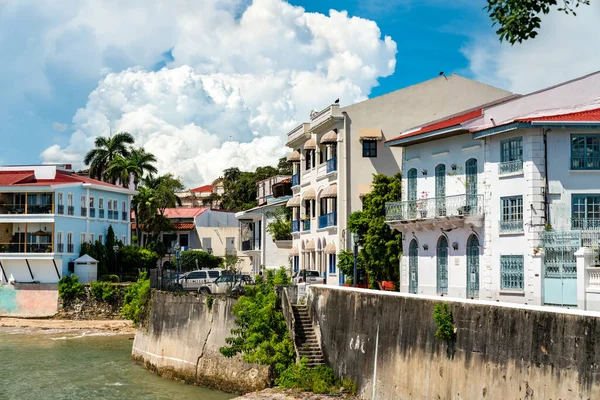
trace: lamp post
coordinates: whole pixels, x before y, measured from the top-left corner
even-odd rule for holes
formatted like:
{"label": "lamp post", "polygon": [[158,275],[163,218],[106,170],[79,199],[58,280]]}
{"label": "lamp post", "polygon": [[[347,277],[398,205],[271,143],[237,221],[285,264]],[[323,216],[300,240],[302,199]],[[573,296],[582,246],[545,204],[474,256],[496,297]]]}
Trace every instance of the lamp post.
{"label": "lamp post", "polygon": [[180,268],[180,261],[179,263],[180,253],[181,247],[179,243],[176,243],[174,247],[175,254],[176,260],[176,268],[177,280],[179,280]]}
{"label": "lamp post", "polygon": [[357,285],[357,265],[358,249],[358,245],[359,237],[358,233],[354,233],[353,235],[354,251],[354,261],[353,282],[353,286],[356,287]]}
{"label": "lamp post", "polygon": [[113,248],[113,250],[115,254],[115,261],[117,269],[119,272],[119,280],[121,283],[123,279],[122,275],[122,272],[119,265],[118,260],[118,253],[119,247],[118,245],[114,245]]}

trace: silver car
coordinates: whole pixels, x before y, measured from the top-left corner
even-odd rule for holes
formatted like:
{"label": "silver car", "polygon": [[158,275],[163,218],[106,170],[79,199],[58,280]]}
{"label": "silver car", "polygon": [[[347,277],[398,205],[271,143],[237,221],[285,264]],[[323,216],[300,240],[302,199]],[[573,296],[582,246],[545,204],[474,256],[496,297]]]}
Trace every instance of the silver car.
{"label": "silver car", "polygon": [[252,278],[248,275],[225,275],[218,278],[214,281],[200,287],[198,291],[203,294],[223,294],[228,293],[229,290],[234,292],[245,286],[254,284]]}
{"label": "silver car", "polygon": [[231,271],[220,269],[211,269],[209,270],[199,270],[191,271],[186,273],[179,279],[179,283],[184,290],[193,291],[197,291],[201,287],[206,285],[206,284],[215,280],[221,276],[231,275]]}
{"label": "silver car", "polygon": [[320,275],[319,271],[315,270],[309,270],[301,269],[294,274],[292,280],[294,284],[304,283],[309,284],[323,284],[327,281]]}

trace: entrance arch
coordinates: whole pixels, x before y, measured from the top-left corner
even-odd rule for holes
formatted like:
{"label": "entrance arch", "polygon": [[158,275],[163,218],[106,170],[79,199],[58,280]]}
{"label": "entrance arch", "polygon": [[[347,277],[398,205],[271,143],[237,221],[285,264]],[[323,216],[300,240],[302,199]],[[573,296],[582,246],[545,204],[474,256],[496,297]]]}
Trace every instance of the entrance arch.
{"label": "entrance arch", "polygon": [[418,246],[417,242],[414,238],[410,243],[409,250],[409,292],[412,293],[417,294],[418,290]]}

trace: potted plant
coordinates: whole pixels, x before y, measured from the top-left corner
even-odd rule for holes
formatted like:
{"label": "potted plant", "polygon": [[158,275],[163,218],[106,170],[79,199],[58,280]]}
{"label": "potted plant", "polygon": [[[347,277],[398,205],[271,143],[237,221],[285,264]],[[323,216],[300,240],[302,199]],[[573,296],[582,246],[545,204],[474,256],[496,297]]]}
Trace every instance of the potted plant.
{"label": "potted plant", "polygon": [[291,235],[292,228],[291,215],[287,207],[281,207],[271,212],[267,212],[266,215],[269,221],[266,230],[271,236],[277,247],[282,248],[292,248],[292,233]]}
{"label": "potted plant", "polygon": [[425,191],[421,192],[420,198],[417,204],[417,208],[422,219],[427,217],[427,200],[429,193]]}

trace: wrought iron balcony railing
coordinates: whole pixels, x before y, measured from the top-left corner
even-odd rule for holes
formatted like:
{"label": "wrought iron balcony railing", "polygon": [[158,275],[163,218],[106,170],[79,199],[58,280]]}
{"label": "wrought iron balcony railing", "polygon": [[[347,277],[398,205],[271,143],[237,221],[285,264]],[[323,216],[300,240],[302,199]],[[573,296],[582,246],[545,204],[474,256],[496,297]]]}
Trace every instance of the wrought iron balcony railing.
{"label": "wrought iron balcony railing", "polygon": [[101,208],[100,210],[99,208],[99,218],[103,219],[105,216],[105,210]]}
{"label": "wrought iron balcony railing", "polygon": [[83,217],[87,216],[87,208],[85,207],[81,207],[81,216],[85,216]]}
{"label": "wrought iron balcony railing", "polygon": [[64,205],[59,205],[58,204],[57,209],[58,214],[64,214]]}
{"label": "wrought iron balcony railing", "polygon": [[571,228],[574,230],[600,230],[600,219],[590,218],[571,218]]}
{"label": "wrought iron balcony railing", "polygon": [[337,170],[337,160],[336,158],[332,158],[328,160],[327,161],[327,173],[333,172]]}
{"label": "wrought iron balcony railing", "polygon": [[471,195],[465,194],[449,196],[386,203],[386,220],[391,221],[406,221],[420,219],[432,219],[440,217],[459,217],[479,215],[483,215],[483,195]]}
{"label": "wrought iron balcony railing", "polygon": [[74,245],[72,244],[67,244],[67,252],[69,253],[73,253],[74,251]]}
{"label": "wrought iron balcony railing", "polygon": [[514,160],[516,161],[511,161],[503,162],[499,163],[499,175],[505,175],[520,172],[524,171],[523,170],[523,161],[521,160]]}
{"label": "wrought iron balcony railing", "polygon": [[509,220],[507,221],[500,221],[500,232],[503,233],[514,233],[523,232],[523,220]]}
{"label": "wrought iron balcony railing", "polygon": [[600,169],[600,157],[571,157],[571,170],[596,170]]}
{"label": "wrought iron balcony railing", "polygon": [[62,253],[64,248],[64,247],[63,243],[57,243],[57,247],[56,249],[57,253]]}
{"label": "wrought iron balcony railing", "polygon": [[337,220],[337,212],[333,212],[328,214],[320,216],[319,219],[319,229],[324,228],[332,226],[336,226]]}
{"label": "wrought iron balcony railing", "polygon": [[74,214],[74,206],[69,206],[67,207],[68,215],[73,216]]}
{"label": "wrought iron balcony railing", "polygon": [[307,219],[303,220],[303,231],[310,231],[311,222],[310,219]]}

